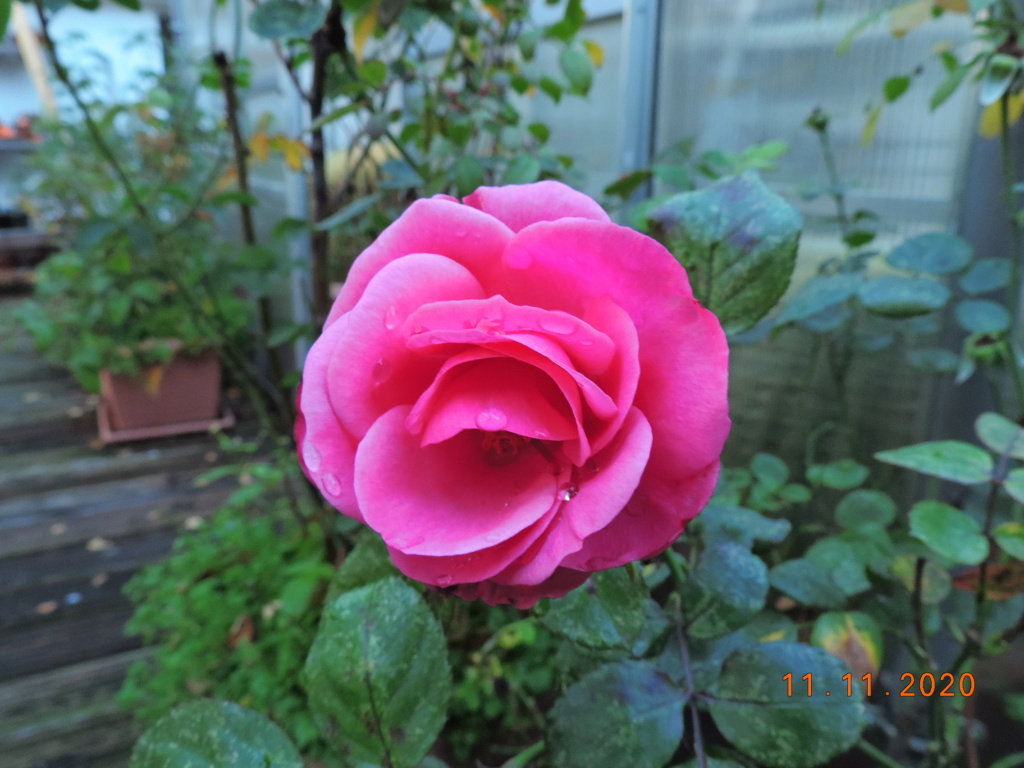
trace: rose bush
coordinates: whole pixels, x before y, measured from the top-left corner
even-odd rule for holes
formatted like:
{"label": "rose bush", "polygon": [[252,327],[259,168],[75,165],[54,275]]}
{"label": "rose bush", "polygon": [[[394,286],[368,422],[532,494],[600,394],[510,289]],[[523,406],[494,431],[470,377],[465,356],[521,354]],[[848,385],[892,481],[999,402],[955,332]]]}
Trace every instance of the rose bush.
{"label": "rose bush", "polygon": [[662,552],[706,503],[717,481],[720,453],[730,427],[727,403],[727,345],[719,321],[694,299],[685,270],[657,241],[611,222],[598,203],[556,181],[478,190],[461,202],[446,195],[417,201],[357,259],[305,364],[296,432],[303,469],[332,505],[381,534],[397,567],[411,578],[454,591],[463,598],[528,607],[544,596],[560,596],[581,584],[591,573]]}

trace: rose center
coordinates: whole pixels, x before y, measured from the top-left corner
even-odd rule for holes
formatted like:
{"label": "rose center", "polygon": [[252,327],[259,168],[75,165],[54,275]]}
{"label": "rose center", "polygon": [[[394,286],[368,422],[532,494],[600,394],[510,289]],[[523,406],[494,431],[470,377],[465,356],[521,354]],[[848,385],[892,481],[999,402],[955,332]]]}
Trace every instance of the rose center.
{"label": "rose center", "polygon": [[530,442],[530,438],[511,432],[501,430],[497,431],[486,431],[482,433],[481,446],[485,453],[488,463],[499,466],[507,465],[515,459],[519,452],[521,447]]}

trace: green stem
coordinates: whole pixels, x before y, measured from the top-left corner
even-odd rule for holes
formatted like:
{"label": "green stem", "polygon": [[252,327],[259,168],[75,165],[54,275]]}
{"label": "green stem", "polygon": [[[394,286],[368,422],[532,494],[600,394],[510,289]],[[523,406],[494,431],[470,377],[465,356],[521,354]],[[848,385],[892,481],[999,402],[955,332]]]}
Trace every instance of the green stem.
{"label": "green stem", "polygon": [[671,547],[664,552],[663,557],[681,593],[687,586],[687,580],[682,568],[680,559],[678,553]]}
{"label": "green stem", "polygon": [[835,155],[827,128],[817,131],[830,183],[830,195],[834,200],[841,231],[844,238],[849,234],[851,223],[846,208],[845,196],[842,190],[842,183],[835,160]]}
{"label": "green stem", "polygon": [[503,764],[502,768],[526,768],[536,758],[543,753],[546,746],[545,742],[541,740],[518,753]]}
{"label": "green stem", "polygon": [[1011,364],[1014,369],[1014,378],[1017,389],[1018,399],[1016,417],[1024,410],[1024,383],[1021,379],[1017,357],[1014,348],[1013,334],[1020,320],[1020,304],[1023,275],[1022,276],[1021,253],[1022,235],[1020,222],[1015,214],[1015,195],[1014,191],[1015,161],[1009,121],[1009,92],[1003,94],[1000,101],[1000,142],[1005,201],[1007,206],[1012,238],[1012,249],[1009,255],[1011,266],[1011,278],[1008,293],[1009,308],[1011,317],[1010,330]]}
{"label": "green stem", "polygon": [[904,768],[901,765],[869,742],[863,739],[857,742],[856,747],[873,759],[878,764],[887,768]]}

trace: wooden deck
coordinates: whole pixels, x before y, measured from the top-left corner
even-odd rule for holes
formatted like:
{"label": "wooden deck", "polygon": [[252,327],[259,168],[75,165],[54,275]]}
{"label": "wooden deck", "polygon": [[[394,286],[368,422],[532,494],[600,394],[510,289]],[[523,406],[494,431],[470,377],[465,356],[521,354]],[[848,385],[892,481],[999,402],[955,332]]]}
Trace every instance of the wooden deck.
{"label": "wooden deck", "polygon": [[190,516],[211,514],[228,491],[224,483],[196,489],[191,481],[223,458],[211,436],[203,435],[153,441],[122,447],[100,447],[96,441],[95,399],[86,396],[63,370],[43,361],[13,320],[14,311],[22,298],[0,294],[0,767],[5,768],[124,768],[136,737],[129,714],[119,711],[114,699],[128,665],[144,653],[136,639],[123,635],[123,626],[133,610],[120,589],[140,567],[165,557],[182,522]]}

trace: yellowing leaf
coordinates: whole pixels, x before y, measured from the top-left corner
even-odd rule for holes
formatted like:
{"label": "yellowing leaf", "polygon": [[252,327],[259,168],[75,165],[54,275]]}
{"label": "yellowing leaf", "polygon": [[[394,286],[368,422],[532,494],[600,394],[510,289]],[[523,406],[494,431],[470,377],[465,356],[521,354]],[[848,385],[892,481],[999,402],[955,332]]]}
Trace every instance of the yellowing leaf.
{"label": "yellowing leaf", "polygon": [[249,149],[254,158],[260,162],[267,162],[270,152],[270,138],[266,132],[261,129],[251,136],[249,142]]}
{"label": "yellowing leaf", "polygon": [[970,9],[969,0],[933,0],[936,6],[955,13],[969,13]]}
{"label": "yellowing leaf", "polygon": [[907,3],[896,8],[890,13],[890,29],[893,36],[899,38],[924,23],[930,16],[933,5],[931,0],[914,0],[914,2]]}
{"label": "yellowing leaf", "polygon": [[279,146],[285,161],[289,168],[294,171],[301,171],[303,167],[305,158],[310,156],[310,151],[304,143],[296,139],[288,139],[284,137],[279,137]]}
{"label": "yellowing leaf", "polygon": [[877,124],[881,115],[883,105],[879,104],[871,109],[861,135],[861,145],[866,148],[873,139],[877,128]]}
{"label": "yellowing leaf", "polygon": [[230,166],[218,180],[215,186],[215,191],[221,191],[234,185],[237,181],[238,175],[236,166]]}
{"label": "yellowing leaf", "polygon": [[485,2],[483,5],[484,10],[488,12],[495,20],[500,25],[504,25],[504,16],[500,10],[495,6]]}
{"label": "yellowing leaf", "polygon": [[155,396],[159,393],[163,375],[165,370],[163,366],[152,366],[147,368],[144,374],[144,390],[151,396]]}
{"label": "yellowing leaf", "polygon": [[353,50],[357,63],[361,64],[363,60],[365,45],[376,29],[377,24],[379,0],[375,0],[365,13],[355,24],[353,39]]}
{"label": "yellowing leaf", "polygon": [[[986,107],[982,112],[979,120],[978,131],[983,138],[995,138],[1001,133],[1003,100],[1001,99]],[[1019,120],[1024,112],[1024,92],[1010,94],[1008,99],[1009,108],[1007,124],[1012,126]]]}
{"label": "yellowing leaf", "polygon": [[595,68],[599,68],[603,66],[605,55],[603,48],[596,42],[591,40],[585,40],[583,43],[587,54],[591,60]]}
{"label": "yellowing leaf", "polygon": [[[990,564],[986,566],[986,597],[991,600],[1006,600],[1024,592],[1024,562],[1017,561],[1003,564]],[[980,582],[981,567],[957,575],[953,580],[953,585],[958,589],[968,591],[976,591]]]}
{"label": "yellowing leaf", "polygon": [[880,628],[870,616],[859,612],[821,614],[812,630],[811,643],[822,648],[832,655],[845,661],[856,679],[862,679],[866,674],[876,675],[880,669],[882,653],[882,636]]}

